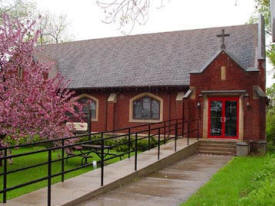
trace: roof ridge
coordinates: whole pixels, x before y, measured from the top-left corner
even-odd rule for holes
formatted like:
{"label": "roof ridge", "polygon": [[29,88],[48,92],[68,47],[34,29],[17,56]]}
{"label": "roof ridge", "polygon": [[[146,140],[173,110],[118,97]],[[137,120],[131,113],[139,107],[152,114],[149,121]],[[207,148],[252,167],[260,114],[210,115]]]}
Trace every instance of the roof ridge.
{"label": "roof ridge", "polygon": [[63,42],[56,44],[55,43],[43,45],[41,46],[39,45],[38,47],[57,46],[58,45],[70,44],[74,44],[82,42],[86,42],[100,40],[115,39],[126,38],[130,38],[142,36],[164,34],[174,33],[179,32],[189,32],[201,30],[207,30],[223,28],[232,28],[236,27],[253,26],[257,26],[258,24],[259,23],[255,23],[253,24],[242,24],[238,25],[220,26],[214,27],[198,28],[194,29],[178,30],[161,32],[147,33],[138,34],[121,36],[103,37],[91,39],[86,39],[73,41]]}

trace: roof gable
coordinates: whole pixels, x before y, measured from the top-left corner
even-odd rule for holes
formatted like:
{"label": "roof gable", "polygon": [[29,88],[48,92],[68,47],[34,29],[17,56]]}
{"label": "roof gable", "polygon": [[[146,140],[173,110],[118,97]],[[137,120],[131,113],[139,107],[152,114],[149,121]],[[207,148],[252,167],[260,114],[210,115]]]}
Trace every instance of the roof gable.
{"label": "roof gable", "polygon": [[234,62],[242,69],[247,72],[255,71],[259,71],[258,68],[251,67],[247,68],[244,68],[238,61],[238,59],[231,54],[225,50],[221,50],[208,61],[205,66],[203,66],[201,70],[197,71],[191,71],[190,74],[198,74],[202,73],[208,68],[210,64],[214,62],[220,55],[224,53],[225,54]]}

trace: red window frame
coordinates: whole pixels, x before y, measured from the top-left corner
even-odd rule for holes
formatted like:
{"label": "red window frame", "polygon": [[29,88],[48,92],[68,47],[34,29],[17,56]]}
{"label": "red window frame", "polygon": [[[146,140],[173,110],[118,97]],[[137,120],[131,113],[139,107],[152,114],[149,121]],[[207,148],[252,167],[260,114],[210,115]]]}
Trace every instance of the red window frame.
{"label": "red window frame", "polygon": [[[229,139],[238,139],[239,137],[239,97],[209,97],[208,100],[208,138],[212,138]],[[220,136],[211,136],[211,101],[221,101],[222,103],[222,118],[225,118],[225,102],[228,101],[232,101],[232,100],[237,102],[237,113],[236,132],[236,136],[225,136],[225,122],[222,122],[222,135]]]}

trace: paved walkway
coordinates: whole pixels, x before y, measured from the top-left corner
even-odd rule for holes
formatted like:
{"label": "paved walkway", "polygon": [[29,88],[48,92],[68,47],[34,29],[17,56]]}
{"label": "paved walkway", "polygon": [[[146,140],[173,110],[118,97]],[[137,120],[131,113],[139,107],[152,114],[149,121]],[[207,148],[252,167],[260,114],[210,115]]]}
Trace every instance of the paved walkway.
{"label": "paved walkway", "polygon": [[216,171],[227,163],[232,157],[228,156],[219,156],[198,154],[192,156],[187,159],[178,162],[166,168],[152,174],[144,178],[142,178],[130,184],[126,185],[104,194],[98,196],[78,205],[82,206],[145,206],[174,206],[178,205],[186,200],[205,183],[209,180],[209,179]]}
{"label": "paved walkway", "polygon": [[[130,177],[132,178],[144,174],[146,169],[147,172],[153,169],[155,170],[167,165],[171,161],[175,161],[191,154],[190,151],[195,149],[196,139],[190,139],[190,144],[188,147],[185,139],[179,139],[177,142],[177,154],[174,150],[174,141],[169,142],[161,146],[160,161],[157,161],[157,148],[138,154],[138,171],[134,172],[134,158],[122,160],[122,161],[104,167],[104,187],[100,187],[100,169],[97,169],[79,176],[67,180],[63,183],[58,183],[52,186],[52,205],[56,206],[59,205],[78,205],[79,201],[85,199],[108,189],[109,190],[114,188],[114,186],[118,186]],[[0,204],[6,206],[43,206],[47,205],[47,188],[43,188],[41,189],[8,201],[7,204]]]}

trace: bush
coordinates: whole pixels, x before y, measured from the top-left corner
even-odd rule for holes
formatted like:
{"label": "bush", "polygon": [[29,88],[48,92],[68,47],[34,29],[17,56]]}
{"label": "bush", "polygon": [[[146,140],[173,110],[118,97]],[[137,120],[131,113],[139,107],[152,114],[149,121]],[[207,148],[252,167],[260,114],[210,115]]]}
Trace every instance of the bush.
{"label": "bush", "polygon": [[266,131],[267,138],[268,142],[274,145],[275,145],[275,108],[273,108],[269,110],[267,114]]}
{"label": "bush", "polygon": [[[104,141],[104,144],[107,146],[116,146],[112,149],[115,150],[118,152],[128,152],[128,136],[124,137],[122,137],[118,139],[109,139]],[[149,149],[148,144],[148,138],[146,137],[139,137],[137,144],[138,151],[142,151],[141,152],[145,151]],[[101,144],[100,137],[101,139],[100,135],[93,135],[91,139],[93,140],[93,144]],[[157,145],[157,140],[153,137],[151,137],[150,148],[156,147]],[[135,137],[132,136],[130,146],[132,152],[135,148]],[[81,137],[79,141],[80,142],[84,142],[88,141],[88,137]],[[105,135],[104,138],[107,138],[112,136]]]}
{"label": "bush", "polygon": [[9,136],[5,136],[1,137],[4,139],[4,143],[5,142],[10,146],[20,145],[24,144],[35,143],[42,141],[44,139],[41,139],[39,135],[35,135],[32,137],[27,137],[27,136],[24,138],[22,138],[17,141]]}
{"label": "bush", "polygon": [[251,187],[250,192],[248,192],[247,196],[243,197],[239,200],[239,206],[245,206],[249,205],[266,206],[275,205],[275,192],[274,194],[275,188],[275,155],[271,154],[267,159],[264,164],[264,169],[262,170],[257,174],[255,174],[255,176],[251,184]]}
{"label": "bush", "polygon": [[[137,145],[138,151],[145,151],[149,149],[148,138],[143,139],[139,140],[138,141]],[[150,146],[150,148],[155,148],[153,147],[157,146],[157,142],[155,138],[153,137],[151,137]]]}
{"label": "bush", "polygon": [[[113,140],[106,140],[105,144],[110,146],[119,145],[116,147],[114,147],[114,151],[115,150],[118,152],[128,152],[129,148],[128,147],[128,137],[124,137],[119,139]],[[138,139],[137,145],[137,149],[142,152],[148,150],[149,148],[148,142],[148,138],[141,139],[141,136],[139,141]],[[131,141],[130,146],[132,152],[135,148],[135,138],[133,137],[131,137]],[[151,137],[151,140],[150,144],[151,148],[155,147],[157,144],[157,140],[156,142],[155,138]]]}

